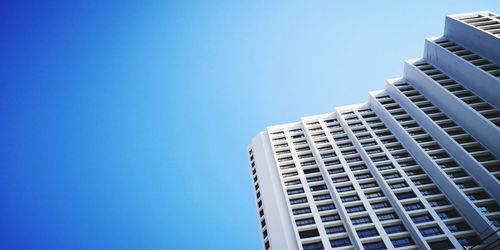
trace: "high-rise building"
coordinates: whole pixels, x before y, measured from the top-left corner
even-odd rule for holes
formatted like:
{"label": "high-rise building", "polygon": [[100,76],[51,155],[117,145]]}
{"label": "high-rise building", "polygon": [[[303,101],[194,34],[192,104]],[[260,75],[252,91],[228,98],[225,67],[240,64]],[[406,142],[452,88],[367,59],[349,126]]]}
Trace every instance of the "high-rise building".
{"label": "high-rise building", "polygon": [[336,108],[335,112],[302,118],[299,122],[271,126],[254,138],[248,148],[259,220],[264,249],[421,249],[500,249],[500,66],[500,15],[485,11],[447,16],[443,36],[426,39],[424,57],[405,61],[403,77],[387,81],[385,90],[371,92],[367,103]]}

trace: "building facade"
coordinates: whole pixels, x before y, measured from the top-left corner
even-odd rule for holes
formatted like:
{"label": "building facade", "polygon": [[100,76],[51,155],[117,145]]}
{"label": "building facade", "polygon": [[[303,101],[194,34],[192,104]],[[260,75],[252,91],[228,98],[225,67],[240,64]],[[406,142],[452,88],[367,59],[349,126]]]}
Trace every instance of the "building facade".
{"label": "building facade", "polygon": [[405,61],[403,78],[388,80],[384,90],[371,92],[367,103],[336,108],[335,112],[302,118],[299,122],[272,126],[257,135],[248,147],[251,170],[264,249],[463,249],[500,249],[500,39],[500,15],[485,11],[447,16],[443,36],[426,39],[424,57]]}

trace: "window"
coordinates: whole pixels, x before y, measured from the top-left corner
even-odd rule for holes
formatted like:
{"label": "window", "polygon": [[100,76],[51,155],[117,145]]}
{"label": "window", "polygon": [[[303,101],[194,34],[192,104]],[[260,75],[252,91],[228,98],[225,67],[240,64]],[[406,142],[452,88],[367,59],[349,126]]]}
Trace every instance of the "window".
{"label": "window", "polygon": [[389,159],[385,156],[381,156],[383,157],[376,157],[372,158],[373,163],[374,162],[378,162],[387,160]]}
{"label": "window", "polygon": [[305,141],[297,141],[292,143],[295,145],[299,145],[306,144],[308,143]]}
{"label": "window", "polygon": [[377,203],[374,203],[372,204],[372,208],[376,210],[377,209],[379,209],[391,207],[391,205],[387,202],[381,202]]}
{"label": "window", "polygon": [[366,153],[371,154],[373,154],[383,152],[382,150],[377,148],[377,149],[370,150],[366,151]]}
{"label": "window", "polygon": [[460,189],[464,189],[468,188],[477,187],[477,184],[473,181],[467,181],[469,182],[457,183],[457,185]]}
{"label": "window", "polygon": [[401,153],[397,154],[393,154],[393,157],[396,158],[396,159],[409,157],[409,154],[407,153]]}
{"label": "window", "polygon": [[386,249],[386,247],[384,243],[380,241],[378,242],[376,242],[364,243],[363,246],[365,250],[379,250]]}
{"label": "window", "polygon": [[314,156],[310,153],[309,153],[307,154],[298,155],[298,158],[301,159],[310,158]]}
{"label": "window", "polygon": [[296,180],[286,181],[285,184],[285,186],[289,186],[294,185],[301,184],[301,183],[300,179],[298,179]]}
{"label": "window", "polygon": [[336,169],[331,169],[329,170],[329,174],[336,174],[345,172],[346,171],[342,168],[334,168]]}
{"label": "window", "polygon": [[425,177],[426,178],[417,179],[412,182],[416,185],[422,185],[431,184],[432,182],[429,178]]}
{"label": "window", "polygon": [[340,218],[338,214],[333,214],[335,215],[330,215],[322,216],[321,218],[322,222],[328,222],[340,220]]}
{"label": "window", "polygon": [[470,237],[461,238],[457,238],[458,242],[463,246],[470,246],[475,244],[479,244],[483,242],[476,236],[468,236]]}
{"label": "window", "polygon": [[447,225],[447,228],[452,232],[457,232],[461,231],[470,230],[470,227],[465,223],[459,223],[455,224]]}
{"label": "window", "polygon": [[400,224],[396,225],[388,226],[384,227],[385,232],[388,234],[390,234],[402,232],[406,231],[404,226]]}
{"label": "window", "polygon": [[422,195],[426,196],[431,195],[438,194],[441,192],[438,189],[434,188],[430,189],[422,190],[420,191],[422,194]]}
{"label": "window", "polygon": [[387,147],[387,150],[392,151],[394,151],[404,149],[402,146],[398,145],[397,146]]}
{"label": "window", "polygon": [[399,217],[394,213],[387,213],[389,214],[384,214],[378,215],[378,217],[380,221],[384,221],[389,220],[396,219]]}
{"label": "window", "polygon": [[358,229],[357,233],[360,238],[363,238],[375,236],[379,235],[376,229],[372,228],[371,229],[359,230]]}
{"label": "window", "polygon": [[384,194],[381,192],[374,192],[370,193],[367,193],[366,196],[368,199],[380,197],[384,197]]}
{"label": "window", "polygon": [[313,218],[308,218],[306,219],[296,220],[296,225],[299,226],[310,225],[315,223],[315,222]]}
{"label": "window", "polygon": [[322,147],[317,150],[321,151],[325,151],[333,149],[331,146],[324,146],[326,147]]}
{"label": "window", "polygon": [[445,199],[440,199],[438,200],[433,200],[429,201],[429,204],[433,207],[435,207],[447,205],[450,203]]}
{"label": "window", "polygon": [[403,205],[403,206],[406,211],[411,211],[421,209],[422,209],[425,207],[419,202],[415,203],[414,203]]}
{"label": "window", "polygon": [[319,168],[314,168],[312,169],[305,169],[303,170],[304,174],[308,174],[320,172]]}
{"label": "window", "polygon": [[358,152],[354,149],[350,150],[348,150],[340,152],[344,155],[348,155],[355,154]]}
{"label": "window", "polygon": [[317,250],[324,249],[324,247],[322,243],[320,242],[317,242],[313,243],[303,244],[302,246],[304,250]]}
{"label": "window", "polygon": [[365,147],[376,145],[378,144],[374,141],[371,141],[369,142],[362,143],[362,146]]}
{"label": "window", "polygon": [[361,161],[361,158],[359,157],[356,157],[347,159],[346,158],[346,162],[349,163]]}
{"label": "window", "polygon": [[323,185],[312,186],[310,187],[311,191],[315,191],[326,190],[327,188],[327,186],[323,184]]}
{"label": "window", "polygon": [[454,247],[450,241],[446,239],[446,240],[434,242],[430,242],[428,243],[431,249],[454,249]]}
{"label": "window", "polygon": [[375,187],[379,187],[378,186],[376,182],[370,182],[368,183],[360,184],[360,187],[363,189]]}
{"label": "window", "polygon": [[315,141],[317,144],[326,143],[330,142],[326,139],[322,139],[324,140],[319,140]]}
{"label": "window", "polygon": [[341,125],[337,124],[336,125],[332,125],[326,126],[331,129],[336,128],[341,128]]}
{"label": "window", "polygon": [[344,148],[354,146],[350,143],[346,143],[344,144],[338,144],[339,149],[340,148]]}
{"label": "window", "polygon": [[490,198],[489,195],[484,192],[478,192],[480,193],[476,193],[468,195],[467,196],[468,198],[473,201],[478,200],[480,200]]}
{"label": "window", "polygon": [[320,176],[317,176],[313,177],[309,177],[305,180],[308,180],[306,181],[310,183],[313,182],[321,181],[324,179]]}
{"label": "window", "polygon": [[350,202],[359,200],[359,197],[356,195],[353,195],[344,197],[341,198],[342,202]]}
{"label": "window", "polygon": [[385,139],[387,140],[382,140],[380,141],[384,144],[388,144],[393,142],[397,142],[397,140],[395,139]]}
{"label": "window", "polygon": [[294,168],[295,166],[295,164],[291,163],[293,164],[288,164],[280,166],[280,169],[284,170],[287,169]]}
{"label": "window", "polygon": [[338,239],[330,240],[331,247],[336,248],[334,247],[339,247],[351,245],[350,240],[347,238],[340,238],[342,239]]}
{"label": "window", "polygon": [[316,162],[314,161],[309,161],[305,162],[302,162],[301,165],[304,166],[308,166],[316,164]]}
{"label": "window", "polygon": [[352,171],[354,171],[366,169],[366,166],[364,165],[360,165],[356,166],[352,166],[350,167]]}
{"label": "window", "polygon": [[332,161],[326,161],[324,162],[325,166],[331,166],[340,164],[340,161],[339,160],[336,160]]}
{"label": "window", "polygon": [[347,136],[343,136],[341,137],[335,138],[335,142],[336,141],[348,140],[348,137]]}
{"label": "window", "polygon": [[355,175],[355,177],[357,180],[368,179],[366,178],[371,178],[372,176],[372,175],[368,173],[366,174]]}
{"label": "window", "polygon": [[314,138],[324,137],[325,135],[325,133],[318,133],[320,134],[315,134],[311,136]]}
{"label": "window", "polygon": [[287,191],[287,194],[290,195],[302,193],[304,193],[304,192],[303,188],[299,188],[297,189],[292,189]]}
{"label": "window", "polygon": [[278,155],[286,154],[292,152],[289,150],[282,150],[284,151],[279,151],[275,153]]}
{"label": "window", "polygon": [[411,216],[412,221],[416,224],[432,221],[433,221],[432,217],[428,214],[425,214],[421,215]]}
{"label": "window", "polygon": [[346,175],[345,177],[332,178],[332,182],[335,183],[343,182],[345,181],[349,181],[349,179]]}
{"label": "window", "polygon": [[416,195],[411,191],[409,192],[400,193],[396,194],[396,197],[401,200],[408,199],[416,197]]}
{"label": "window", "polygon": [[411,176],[423,174],[425,173],[420,169],[417,169],[415,170],[411,170],[405,171],[408,176]]}
{"label": "window", "polygon": [[334,204],[325,204],[327,205],[323,205],[317,206],[318,211],[322,211],[331,210],[335,209],[335,208]]}
{"label": "window", "polygon": [[307,203],[307,198],[303,197],[305,198],[290,199],[290,203],[291,205],[298,204]]}
{"label": "window", "polygon": [[308,208],[303,208],[293,209],[292,211],[294,215],[299,215],[304,214],[311,213],[311,212],[310,208],[306,207]]}
{"label": "window", "polygon": [[357,217],[359,218],[355,218],[351,219],[352,224],[355,225],[365,224],[370,223],[372,222],[370,218],[368,217]]}
{"label": "window", "polygon": [[321,154],[321,157],[324,158],[332,158],[336,156],[336,154],[334,153],[330,153],[326,154]]}
{"label": "window", "polygon": [[459,217],[459,215],[456,210],[448,210],[450,211],[439,212],[438,215],[440,218],[444,220],[445,219],[457,217]]}
{"label": "window", "polygon": [[390,173],[392,174],[387,174],[383,175],[383,178],[387,180],[392,179],[398,178],[402,176],[398,173]]}
{"label": "window", "polygon": [[317,229],[311,229],[313,230],[301,231],[300,230],[299,235],[301,239],[305,238],[309,238],[317,236],[319,236],[319,233]]}
{"label": "window", "polygon": [[421,234],[424,236],[424,237],[437,235],[442,234],[442,232],[440,228],[436,227],[430,227],[432,228],[428,228],[420,229]]}
{"label": "window", "polygon": [[317,201],[326,200],[331,198],[332,197],[328,194],[324,194],[322,195],[318,195],[314,196],[314,200]]}
{"label": "window", "polygon": [[380,165],[376,167],[381,171],[389,169],[393,169],[395,167],[391,164],[382,164],[384,165]]}
{"label": "window", "polygon": [[279,158],[278,161],[280,162],[293,160],[293,158],[291,157],[285,157],[283,158]]}
{"label": "window", "polygon": [[392,243],[395,248],[400,247],[409,246],[414,244],[412,239],[410,238],[398,238],[400,239],[395,239],[391,240]]}
{"label": "window", "polygon": [[401,167],[405,167],[409,166],[416,165],[416,162],[413,160],[407,161],[409,160],[407,160],[400,162],[398,160],[398,162]]}
{"label": "window", "polygon": [[333,234],[343,232],[345,232],[345,228],[342,226],[335,226],[333,227],[326,227],[325,230],[327,234]]}
{"label": "window", "polygon": [[404,181],[402,182],[401,182],[390,184],[388,185],[392,188],[390,189],[396,189],[403,188],[408,186],[406,182]]}
{"label": "window", "polygon": [[345,192],[349,191],[354,190],[354,187],[352,186],[341,186],[343,187],[339,187],[335,188],[337,189],[337,192],[342,193],[340,192]]}
{"label": "window", "polygon": [[286,173],[281,174],[284,176],[282,177],[285,177],[297,176],[299,174],[295,171],[292,172]]}
{"label": "window", "polygon": [[364,136],[360,136],[356,137],[359,139],[357,140],[362,140],[372,138],[372,136],[370,135],[366,135]]}
{"label": "window", "polygon": [[378,125],[376,126],[372,126],[373,131],[374,130],[378,130],[385,129],[387,128],[383,125]]}
{"label": "window", "polygon": [[353,213],[363,211],[365,211],[365,209],[363,205],[359,205],[357,206],[347,207],[346,210],[348,213]]}

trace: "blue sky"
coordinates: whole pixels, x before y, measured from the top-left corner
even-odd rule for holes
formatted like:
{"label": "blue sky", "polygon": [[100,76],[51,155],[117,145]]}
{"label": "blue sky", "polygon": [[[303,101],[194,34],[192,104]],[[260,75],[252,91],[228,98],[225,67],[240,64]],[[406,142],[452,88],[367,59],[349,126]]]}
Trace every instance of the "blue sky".
{"label": "blue sky", "polygon": [[135,1],[97,1],[3,2],[0,11],[0,116],[0,249],[259,249],[261,245],[246,152],[246,146],[254,135],[269,125],[295,121],[304,116],[330,112],[334,107],[367,101],[368,91],[384,88],[385,79],[401,76],[404,59],[419,57],[423,51],[424,38],[442,34],[445,14],[485,10],[499,11],[498,1],[455,1],[447,0],[424,4],[420,1],[274,1]]}

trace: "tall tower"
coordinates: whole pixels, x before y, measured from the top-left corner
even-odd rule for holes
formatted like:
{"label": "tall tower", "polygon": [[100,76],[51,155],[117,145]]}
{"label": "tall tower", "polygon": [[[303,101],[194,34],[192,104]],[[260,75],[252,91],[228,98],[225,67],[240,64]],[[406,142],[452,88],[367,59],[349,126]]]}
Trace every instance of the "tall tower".
{"label": "tall tower", "polygon": [[487,11],[446,16],[444,36],[426,39],[424,57],[405,61],[403,77],[387,81],[385,90],[371,92],[367,103],[336,108],[335,112],[302,118],[299,122],[272,126],[257,135],[248,147],[251,170],[264,249],[435,249],[500,249],[500,94],[500,16]]}

